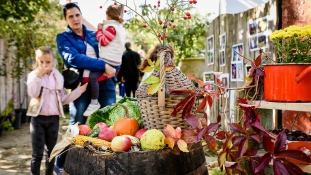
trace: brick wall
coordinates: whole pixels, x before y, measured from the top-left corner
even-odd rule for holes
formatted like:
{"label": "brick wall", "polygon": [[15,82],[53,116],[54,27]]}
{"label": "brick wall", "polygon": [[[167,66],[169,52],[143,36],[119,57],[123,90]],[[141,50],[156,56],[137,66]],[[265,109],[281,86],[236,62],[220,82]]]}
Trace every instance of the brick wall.
{"label": "brick wall", "polygon": [[287,26],[294,25],[303,26],[309,24],[311,24],[311,1],[309,0],[283,0],[282,3],[282,28],[289,27]]}

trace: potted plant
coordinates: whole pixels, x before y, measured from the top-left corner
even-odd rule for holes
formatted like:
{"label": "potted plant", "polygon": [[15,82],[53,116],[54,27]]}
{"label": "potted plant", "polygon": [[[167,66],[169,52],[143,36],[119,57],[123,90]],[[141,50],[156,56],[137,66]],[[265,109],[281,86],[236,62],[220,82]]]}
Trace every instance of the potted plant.
{"label": "potted plant", "polygon": [[0,134],[5,129],[9,131],[15,130],[14,129],[13,125],[12,125],[15,120],[14,109],[14,103],[15,97],[13,96],[8,102],[5,109],[1,112],[0,119]]}
{"label": "potted plant", "polygon": [[311,44],[310,46],[311,38],[311,24],[303,27],[295,26],[290,26],[284,29],[274,31],[270,36],[270,40],[273,42],[277,56],[277,63],[275,64],[264,65],[265,78],[264,79],[264,92],[265,100],[269,101],[286,102],[311,102],[311,94],[306,87],[310,87],[311,83],[311,78],[310,74],[311,68]]}

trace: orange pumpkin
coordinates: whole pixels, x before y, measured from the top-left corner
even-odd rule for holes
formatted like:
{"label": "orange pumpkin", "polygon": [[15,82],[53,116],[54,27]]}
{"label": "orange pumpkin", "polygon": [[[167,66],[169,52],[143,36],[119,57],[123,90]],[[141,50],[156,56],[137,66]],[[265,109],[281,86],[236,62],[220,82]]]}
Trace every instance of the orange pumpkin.
{"label": "orange pumpkin", "polygon": [[126,106],[121,104],[115,104],[123,107],[125,111],[125,116],[121,118],[118,119],[115,123],[113,127],[113,128],[117,133],[118,137],[120,135],[129,135],[134,136],[135,134],[139,129],[139,125],[136,119],[134,118],[130,118],[128,112],[128,110]]}

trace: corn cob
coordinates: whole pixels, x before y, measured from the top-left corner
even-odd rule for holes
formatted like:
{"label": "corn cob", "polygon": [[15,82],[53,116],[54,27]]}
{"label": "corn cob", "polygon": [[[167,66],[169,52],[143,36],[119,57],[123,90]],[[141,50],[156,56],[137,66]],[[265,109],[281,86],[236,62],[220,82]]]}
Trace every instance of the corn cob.
{"label": "corn cob", "polygon": [[107,141],[96,138],[89,137],[87,136],[79,135],[74,138],[74,143],[78,145],[83,146],[86,141],[90,141],[92,144],[97,146],[100,147],[104,146],[105,147],[109,148],[111,147],[111,143]]}

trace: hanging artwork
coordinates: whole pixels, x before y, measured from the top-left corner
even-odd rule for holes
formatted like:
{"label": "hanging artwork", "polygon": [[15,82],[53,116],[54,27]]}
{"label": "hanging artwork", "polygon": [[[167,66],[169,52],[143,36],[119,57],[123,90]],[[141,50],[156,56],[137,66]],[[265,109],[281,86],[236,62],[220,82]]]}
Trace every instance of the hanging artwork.
{"label": "hanging artwork", "polygon": [[210,71],[212,72],[203,72],[203,80],[206,86],[205,85],[205,90],[214,90],[213,85],[215,82],[215,76],[214,72]]}
{"label": "hanging artwork", "polygon": [[221,35],[219,35],[220,42],[218,43],[220,43],[220,47],[218,48],[220,48],[219,53],[219,63],[220,67],[225,66],[226,64],[225,48],[226,46],[226,35],[225,33]]}
{"label": "hanging artwork", "polygon": [[243,67],[244,60],[242,56],[244,55],[244,50],[243,43],[239,43],[241,44],[233,45],[232,47],[232,51],[231,68],[231,81],[244,81],[244,65]]}
{"label": "hanging artwork", "polygon": [[[222,73],[219,77],[220,82],[221,80],[221,84],[220,86],[227,89],[228,88],[230,87],[229,82],[229,74],[227,73]],[[228,98],[229,96],[229,92],[227,91],[224,95],[225,98]]]}
{"label": "hanging artwork", "polygon": [[267,46],[267,42],[268,38],[267,36],[268,28],[268,24],[267,17],[263,17],[251,22],[248,24],[249,38],[249,43],[250,51],[254,51],[268,47]]}
{"label": "hanging artwork", "polygon": [[206,57],[207,61],[206,61],[208,65],[210,65],[214,64],[214,35],[211,36],[206,39]]}

